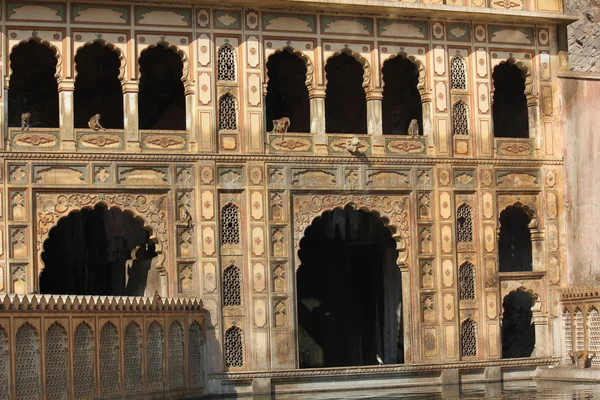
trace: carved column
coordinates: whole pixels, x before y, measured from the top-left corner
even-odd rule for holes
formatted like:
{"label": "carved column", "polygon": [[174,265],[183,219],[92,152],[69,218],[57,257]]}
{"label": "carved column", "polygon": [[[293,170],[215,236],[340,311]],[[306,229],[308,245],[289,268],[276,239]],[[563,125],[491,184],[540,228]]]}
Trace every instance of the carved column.
{"label": "carved column", "polygon": [[75,150],[76,146],[76,141],[74,125],[74,79],[62,79],[58,81],[59,103],[59,120],[61,141],[63,150]]}
{"label": "carved column", "polygon": [[[542,313],[541,310],[533,310],[532,324],[534,324],[535,330],[535,346],[531,357],[545,357],[551,355],[551,349],[552,347],[549,342],[549,329],[547,312]],[[534,305],[533,309],[539,308],[540,304],[539,302]]]}
{"label": "carved column", "polygon": [[372,88],[367,90],[366,96],[367,104],[367,129],[368,135],[372,136],[372,149],[374,155],[384,155],[385,152],[383,136],[382,121],[382,108],[383,90],[380,88]]}
{"label": "carved column", "polygon": [[310,115],[311,121],[310,126],[310,130],[314,137],[313,137],[315,148],[315,152],[318,153],[327,154],[327,143],[325,119],[325,98],[326,90],[325,86],[317,86],[309,88],[310,110]]}
{"label": "carved column", "polygon": [[435,151],[435,145],[433,133],[432,128],[432,122],[433,118],[432,113],[432,95],[430,91],[423,91],[420,93],[422,105],[423,130],[422,134],[426,137],[427,141],[427,146],[431,151]]}
{"label": "carved column", "polygon": [[124,81],[122,83],[124,107],[124,128],[126,145],[125,147],[127,151],[141,151],[141,145],[139,131],[138,100],[139,86],[139,81]]}
{"label": "carved column", "polygon": [[195,105],[196,103],[195,98],[194,83],[188,81],[184,83],[184,88],[186,108],[186,129],[189,134],[188,141],[189,139],[189,149],[192,153],[197,151],[197,143],[195,117]]}
{"label": "carved column", "polygon": [[528,94],[527,97],[528,117],[529,127],[529,137],[534,139],[535,150],[541,150],[542,146],[542,140],[541,135],[539,131],[539,121],[540,117],[539,104],[539,96],[536,94]]}
{"label": "carved column", "polygon": [[2,118],[2,122],[0,126],[2,127],[2,137],[3,139],[0,144],[0,150],[10,150],[11,146],[10,145],[10,139],[8,131],[8,93],[10,78],[6,77],[5,79],[3,96],[4,102],[0,103],[3,107]]}

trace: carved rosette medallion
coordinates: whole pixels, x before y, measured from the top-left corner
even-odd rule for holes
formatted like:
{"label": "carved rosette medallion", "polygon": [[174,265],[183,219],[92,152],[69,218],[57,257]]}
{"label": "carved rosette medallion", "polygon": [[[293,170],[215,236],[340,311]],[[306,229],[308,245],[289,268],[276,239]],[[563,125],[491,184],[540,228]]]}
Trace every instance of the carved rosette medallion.
{"label": "carved rosette medallion", "polygon": [[380,196],[358,195],[300,195],[294,197],[294,246],[297,254],[299,243],[304,234],[305,230],[315,218],[328,211],[350,205],[357,209],[365,209],[381,216],[385,225],[391,228],[393,238],[396,242],[396,247],[399,253],[397,263],[402,266],[408,266],[409,230],[409,201],[407,196]]}

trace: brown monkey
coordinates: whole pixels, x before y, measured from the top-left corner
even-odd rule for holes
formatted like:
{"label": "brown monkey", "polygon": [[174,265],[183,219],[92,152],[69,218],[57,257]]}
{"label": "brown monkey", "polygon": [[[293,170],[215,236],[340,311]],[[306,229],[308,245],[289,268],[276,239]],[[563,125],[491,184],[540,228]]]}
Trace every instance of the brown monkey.
{"label": "brown monkey", "polygon": [[26,112],[28,113],[22,113],[21,116],[21,130],[29,130],[30,126],[30,123],[31,113]]}
{"label": "brown monkey", "polygon": [[595,356],[595,352],[585,350],[574,351],[569,352],[569,355],[576,369],[577,368],[587,368],[591,367],[591,361]]}
{"label": "brown monkey", "polygon": [[285,134],[290,126],[291,122],[289,118],[287,117],[282,117],[282,118],[275,120],[273,120],[273,131],[270,133],[274,133]]}
{"label": "brown monkey", "polygon": [[416,119],[412,119],[407,130],[407,134],[411,137],[418,137],[419,135],[419,128],[418,123]]}
{"label": "brown monkey", "polygon": [[91,117],[88,123],[89,128],[95,131],[99,131],[100,130],[105,131],[106,129],[100,124],[100,120],[101,114],[95,114],[95,115]]}

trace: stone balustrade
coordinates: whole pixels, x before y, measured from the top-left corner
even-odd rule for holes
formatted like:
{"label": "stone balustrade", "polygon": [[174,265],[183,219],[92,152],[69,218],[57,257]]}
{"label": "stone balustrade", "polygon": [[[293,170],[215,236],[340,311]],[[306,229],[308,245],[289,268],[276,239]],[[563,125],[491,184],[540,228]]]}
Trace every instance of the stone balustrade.
{"label": "stone balustrade", "polygon": [[600,367],[600,287],[583,286],[562,289],[560,297],[561,301],[563,328],[563,356],[566,363],[572,363],[568,354],[570,351],[585,350],[595,351],[598,356],[592,360],[592,367]]}

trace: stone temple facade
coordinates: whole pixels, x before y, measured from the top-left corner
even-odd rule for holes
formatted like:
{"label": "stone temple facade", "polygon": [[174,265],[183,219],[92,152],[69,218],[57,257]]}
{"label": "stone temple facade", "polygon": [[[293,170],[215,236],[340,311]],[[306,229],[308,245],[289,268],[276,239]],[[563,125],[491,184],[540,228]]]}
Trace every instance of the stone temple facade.
{"label": "stone temple facade", "polygon": [[536,366],[561,363],[569,350],[600,349],[598,291],[573,286],[590,284],[574,278],[567,256],[567,222],[569,182],[565,182],[565,148],[577,126],[564,116],[565,105],[592,119],[576,86],[591,83],[568,73],[566,26],[577,19],[564,13],[561,0],[334,1],[323,0],[90,2],[62,1],[16,2],[1,0],[1,63],[3,71],[0,218],[0,353],[0,397],[21,399],[222,394],[320,389],[323,377],[350,376],[376,386],[396,384],[378,379],[382,371],[417,384],[531,377]]}

